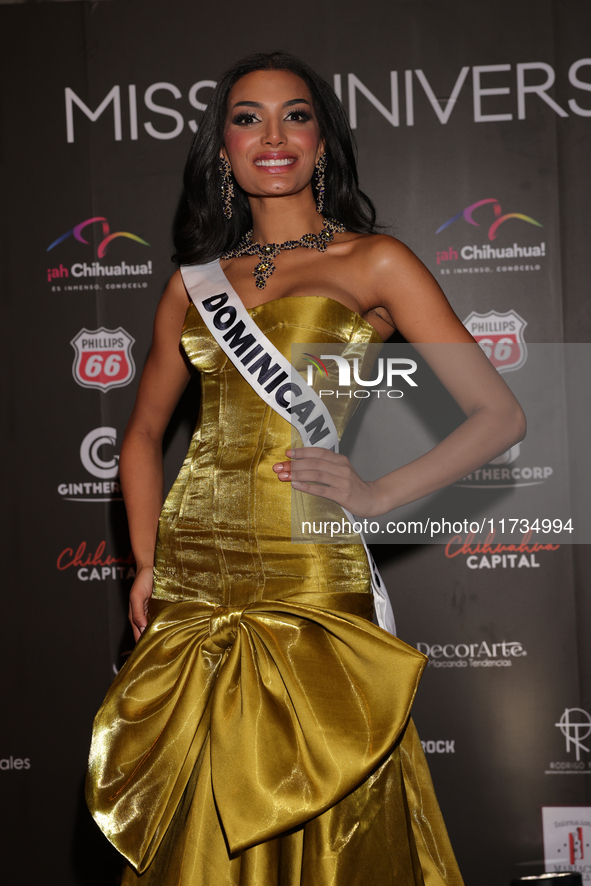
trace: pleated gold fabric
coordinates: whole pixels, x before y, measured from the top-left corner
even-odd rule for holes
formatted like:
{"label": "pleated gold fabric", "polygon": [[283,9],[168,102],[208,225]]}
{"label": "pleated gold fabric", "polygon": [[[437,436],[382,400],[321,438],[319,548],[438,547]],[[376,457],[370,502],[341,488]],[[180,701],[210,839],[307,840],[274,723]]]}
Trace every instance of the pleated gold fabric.
{"label": "pleated gold fabric", "polygon": [[[271,469],[290,445],[290,426],[261,401],[217,346],[193,307],[188,309],[182,341],[187,354],[202,374],[201,415],[186,459],[160,517],[150,625],[113,684],[95,721],[87,782],[87,801],[98,825],[127,860],[124,886],[390,886],[461,886],[461,881],[436,800],[422,750],[409,714],[426,657],[371,623],[372,605],[367,561],[361,544],[292,544],[290,537],[290,487],[279,482]],[[378,335],[357,314],[328,298],[303,296],[269,303],[249,312],[271,340],[288,358],[291,343],[360,343],[378,341]],[[338,419],[341,432],[351,411],[348,405]]]}

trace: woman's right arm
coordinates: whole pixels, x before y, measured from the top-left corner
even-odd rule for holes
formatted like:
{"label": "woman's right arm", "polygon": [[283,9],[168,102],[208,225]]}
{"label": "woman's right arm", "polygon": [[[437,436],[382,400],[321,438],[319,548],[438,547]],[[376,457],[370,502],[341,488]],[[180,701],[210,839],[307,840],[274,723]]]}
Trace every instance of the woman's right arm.
{"label": "woman's right arm", "polygon": [[188,300],[179,270],[172,277],[161,299],[156,314],[152,344],[140,381],[135,405],[125,432],[120,455],[120,478],[127,514],[132,548],[136,561],[137,575],[130,593],[129,617],[136,641],[147,625],[148,601],[151,595],[155,544],[158,521],[164,498],[162,444],[163,436],[175,407],[190,378],[190,370],[181,349],[180,341]]}

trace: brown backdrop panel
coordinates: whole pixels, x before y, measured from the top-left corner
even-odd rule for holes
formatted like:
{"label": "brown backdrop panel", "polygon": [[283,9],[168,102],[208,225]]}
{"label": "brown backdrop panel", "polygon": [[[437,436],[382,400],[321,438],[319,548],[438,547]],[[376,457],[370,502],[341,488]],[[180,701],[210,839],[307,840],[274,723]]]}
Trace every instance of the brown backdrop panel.
{"label": "brown backdrop panel", "polygon": [[[86,814],[81,791],[92,716],[131,643],[125,620],[126,598],[133,572],[122,504],[112,472],[149,344],[154,310],[171,271],[172,229],[179,204],[183,161],[211,86],[227,64],[250,51],[281,47],[299,54],[334,83],[355,126],[362,184],[396,234],[413,248],[441,282],[459,316],[516,311],[526,322],[525,341],[588,340],[589,253],[584,234],[590,191],[587,160],[591,127],[591,65],[576,63],[588,58],[589,6],[582,2],[485,2],[470,11],[463,2],[341,3],[337,8],[304,1],[287,24],[269,13],[268,3],[228,3],[223,9],[182,0],[121,0],[108,3],[51,3],[2,8],[1,72],[4,217],[2,227],[4,413],[7,417],[4,531],[6,575],[5,630],[2,652],[5,710],[0,736],[4,869],[26,886],[40,879],[62,886],[117,882],[121,865]],[[492,568],[442,546],[383,548],[376,549],[395,604],[402,638],[432,653],[415,712],[466,883],[494,886],[543,868],[539,806],[589,804],[588,778],[544,774],[554,765],[575,760],[556,724],[567,706],[590,710],[586,550],[522,551],[528,564],[503,560]],[[87,359],[107,361],[108,339],[124,333],[129,347],[112,345],[121,360],[132,358],[136,368],[107,390],[94,386],[92,370],[75,369],[72,341],[88,329]],[[167,480],[172,483],[197,413],[197,388],[192,384],[176,412],[166,443]],[[528,465],[541,440],[529,438],[516,464]],[[520,71],[526,88],[557,78],[544,94],[518,91]]]}

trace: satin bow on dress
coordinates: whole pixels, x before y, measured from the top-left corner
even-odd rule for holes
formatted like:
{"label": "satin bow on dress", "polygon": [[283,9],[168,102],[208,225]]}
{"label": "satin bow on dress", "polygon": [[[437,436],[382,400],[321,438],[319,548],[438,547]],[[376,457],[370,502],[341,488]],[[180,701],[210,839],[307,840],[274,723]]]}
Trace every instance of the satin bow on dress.
{"label": "satin bow on dress", "polygon": [[[189,602],[161,607],[140,642],[136,657],[123,668],[98,715],[90,758],[88,803],[95,818],[117,849],[142,873],[150,863],[182,799],[193,769],[202,756],[210,757],[212,792],[231,855],[277,836],[325,812],[358,786],[389,752],[406,724],[426,657],[357,615],[292,602],[259,601],[236,608]],[[349,607],[357,595],[346,595]]]}

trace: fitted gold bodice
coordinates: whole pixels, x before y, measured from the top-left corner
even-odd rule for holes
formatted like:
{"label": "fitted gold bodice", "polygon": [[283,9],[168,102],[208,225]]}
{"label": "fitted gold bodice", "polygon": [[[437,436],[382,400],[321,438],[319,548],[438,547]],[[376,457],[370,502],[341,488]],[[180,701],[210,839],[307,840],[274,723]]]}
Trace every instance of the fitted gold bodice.
{"label": "fitted gold bodice", "polygon": [[[99,826],[128,861],[123,886],[355,886],[378,883],[387,886],[463,886],[432,789],[424,754],[408,714],[426,658],[368,620],[372,609],[367,560],[362,544],[293,544],[290,539],[290,485],[279,481],[271,468],[292,444],[290,424],[264,404],[216,344],[194,307],[188,308],[182,341],[190,360],[201,371],[202,399],[199,421],[186,459],[161,514],[156,554],[155,599],[150,600],[150,622],[129,659],[116,678],[95,720],[86,793],[88,804]],[[251,317],[288,359],[292,343],[344,343],[348,354],[361,356],[366,344],[380,339],[359,315],[325,297],[284,298],[251,310]],[[341,432],[355,403],[343,400],[334,422]],[[320,498],[294,493],[295,511]]]}
{"label": "fitted gold bodice", "polygon": [[[295,544],[291,542],[291,485],[279,481],[271,466],[283,460],[292,440],[289,423],[265,404],[215,342],[194,306],[189,306],[181,340],[190,362],[201,372],[202,399],[199,418],[186,459],[164,505],[159,525],[155,567],[155,597],[162,600],[199,599],[226,605],[238,605],[260,599],[284,599],[304,593],[368,593],[369,579],[366,558],[361,544]],[[315,343],[358,345],[381,342],[379,335],[364,319],[343,305],[326,297],[290,297],[266,303],[249,311],[253,320],[288,360],[292,344]],[[340,436],[356,401],[349,403],[334,418]]]}

